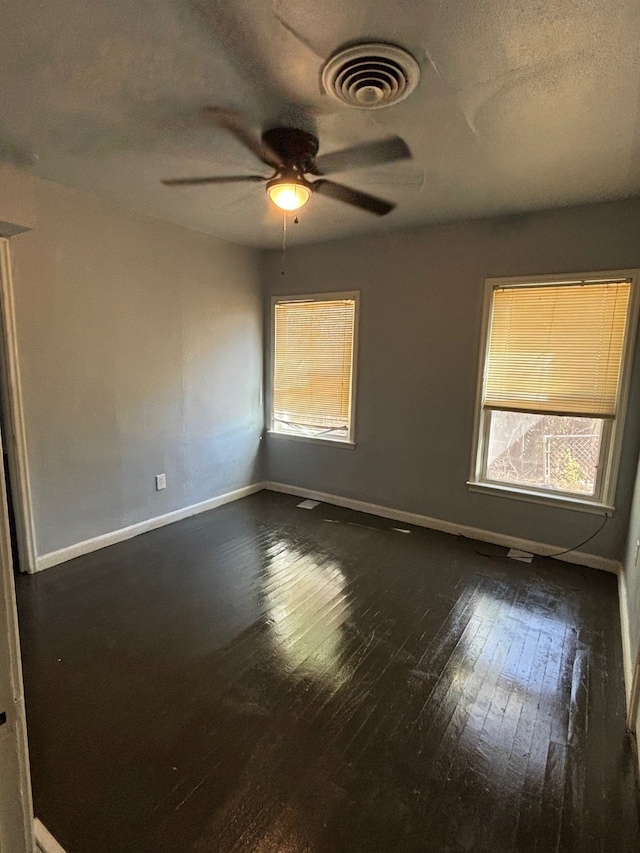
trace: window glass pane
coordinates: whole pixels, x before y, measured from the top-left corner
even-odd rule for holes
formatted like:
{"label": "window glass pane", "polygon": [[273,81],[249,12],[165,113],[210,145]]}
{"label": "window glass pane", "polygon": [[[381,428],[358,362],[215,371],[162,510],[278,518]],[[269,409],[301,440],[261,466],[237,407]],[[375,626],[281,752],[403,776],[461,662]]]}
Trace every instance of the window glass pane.
{"label": "window glass pane", "polygon": [[486,478],[492,481],[591,496],[595,494],[602,435],[602,420],[595,418],[570,417],[493,410],[490,414],[490,424],[486,468]]}

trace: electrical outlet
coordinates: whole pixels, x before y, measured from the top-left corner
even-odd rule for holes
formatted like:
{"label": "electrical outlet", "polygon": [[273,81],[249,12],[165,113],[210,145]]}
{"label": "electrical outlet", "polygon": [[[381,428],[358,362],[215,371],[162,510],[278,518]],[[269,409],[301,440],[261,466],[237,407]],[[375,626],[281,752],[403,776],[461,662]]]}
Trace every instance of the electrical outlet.
{"label": "electrical outlet", "polygon": [[635,554],[634,563],[637,564],[638,562],[638,558],[640,551],[640,540],[637,540],[636,543]]}
{"label": "electrical outlet", "polygon": [[158,491],[162,490],[166,488],[166,473],[161,473],[163,474],[156,475],[155,479],[156,483],[156,490]]}

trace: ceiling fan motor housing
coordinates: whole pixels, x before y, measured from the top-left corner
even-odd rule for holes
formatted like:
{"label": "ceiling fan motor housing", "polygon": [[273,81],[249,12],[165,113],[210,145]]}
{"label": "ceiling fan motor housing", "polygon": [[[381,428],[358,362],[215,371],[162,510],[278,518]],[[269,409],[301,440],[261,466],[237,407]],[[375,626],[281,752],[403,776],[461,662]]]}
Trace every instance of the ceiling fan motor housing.
{"label": "ceiling fan motor housing", "polygon": [[407,97],[417,87],[420,77],[420,68],[414,57],[405,50],[394,45],[379,43],[366,43],[341,49],[331,56],[324,66],[322,73],[322,82],[325,92],[335,100],[352,107],[360,109],[379,109],[399,102]]}
{"label": "ceiling fan motor housing", "polygon": [[264,132],[262,139],[266,146],[278,154],[286,167],[296,167],[302,173],[309,171],[313,168],[319,145],[317,137],[301,129],[293,128],[277,127]]}

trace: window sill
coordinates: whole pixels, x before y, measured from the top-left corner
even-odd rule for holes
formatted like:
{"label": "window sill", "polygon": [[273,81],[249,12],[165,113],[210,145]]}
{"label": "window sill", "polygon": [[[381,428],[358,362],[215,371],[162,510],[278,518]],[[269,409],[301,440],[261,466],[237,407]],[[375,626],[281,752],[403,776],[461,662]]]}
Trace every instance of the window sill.
{"label": "window sill", "polygon": [[314,444],[327,445],[353,450],[355,449],[355,442],[334,438],[315,436],[306,436],[287,433],[276,432],[271,430],[267,430],[267,434],[271,438],[290,440]]}
{"label": "window sill", "polygon": [[470,491],[480,493],[491,494],[495,496],[512,498],[518,500],[582,512],[594,514],[611,516],[614,512],[615,508],[606,504],[560,495],[556,496],[543,492],[539,492],[532,490],[525,490],[493,483],[466,481]]}

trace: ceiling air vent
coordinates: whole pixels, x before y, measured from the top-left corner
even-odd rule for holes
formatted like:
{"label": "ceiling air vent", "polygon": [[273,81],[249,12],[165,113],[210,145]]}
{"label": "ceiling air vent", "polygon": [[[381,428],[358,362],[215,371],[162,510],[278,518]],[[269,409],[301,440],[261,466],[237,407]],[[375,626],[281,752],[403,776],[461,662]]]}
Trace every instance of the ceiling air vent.
{"label": "ceiling air vent", "polygon": [[322,82],[326,92],[333,98],[352,107],[363,109],[377,109],[397,103],[407,97],[417,86],[420,76],[420,69],[415,59],[406,51],[393,45],[373,43],[367,43],[340,50],[327,61],[322,72]]}

